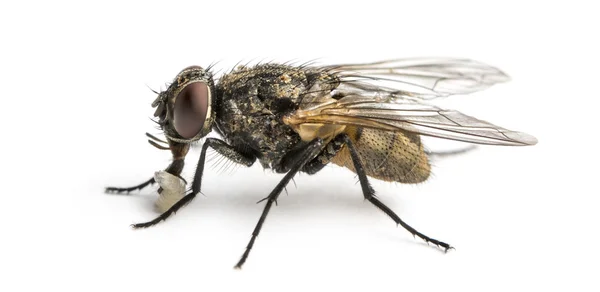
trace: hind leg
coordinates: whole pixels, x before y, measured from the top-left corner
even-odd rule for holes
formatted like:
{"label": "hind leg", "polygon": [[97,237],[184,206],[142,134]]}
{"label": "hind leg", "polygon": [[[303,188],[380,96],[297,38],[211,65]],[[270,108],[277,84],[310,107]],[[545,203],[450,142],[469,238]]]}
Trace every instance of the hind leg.
{"label": "hind leg", "polygon": [[446,243],[429,237],[415,229],[406,223],[393,211],[375,196],[375,192],[369,183],[365,172],[364,167],[357,150],[354,145],[352,140],[345,134],[341,134],[341,135],[349,149],[352,161],[354,165],[363,192],[364,198],[391,218],[396,224],[400,225],[408,231],[414,236],[418,237],[428,243],[431,243],[441,248],[446,252],[453,247]]}

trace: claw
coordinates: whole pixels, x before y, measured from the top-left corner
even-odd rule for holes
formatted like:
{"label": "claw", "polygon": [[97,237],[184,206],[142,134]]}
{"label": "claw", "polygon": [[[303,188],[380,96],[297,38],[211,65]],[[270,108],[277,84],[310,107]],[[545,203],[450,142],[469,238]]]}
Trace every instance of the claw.
{"label": "claw", "polygon": [[148,224],[148,222],[144,223],[140,223],[134,224],[129,225],[134,229],[139,229],[146,228],[150,226],[152,226]]}

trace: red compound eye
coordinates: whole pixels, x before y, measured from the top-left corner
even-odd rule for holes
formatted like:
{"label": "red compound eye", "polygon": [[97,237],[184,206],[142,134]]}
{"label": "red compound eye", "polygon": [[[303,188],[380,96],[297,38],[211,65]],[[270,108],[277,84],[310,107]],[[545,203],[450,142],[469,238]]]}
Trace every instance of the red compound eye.
{"label": "red compound eye", "polygon": [[200,82],[196,82],[188,85],[180,92],[176,98],[174,109],[174,123],[175,129],[180,136],[186,139],[194,138],[202,129],[207,115],[209,99],[209,87],[204,83]]}

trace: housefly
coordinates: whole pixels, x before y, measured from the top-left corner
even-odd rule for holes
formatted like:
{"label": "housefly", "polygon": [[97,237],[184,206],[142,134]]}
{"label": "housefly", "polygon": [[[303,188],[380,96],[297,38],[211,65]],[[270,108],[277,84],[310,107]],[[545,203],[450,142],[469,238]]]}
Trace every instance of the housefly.
{"label": "housefly", "polygon": [[[452,248],[449,244],[424,235],[406,223],[375,196],[368,177],[385,181],[405,183],[419,183],[425,181],[431,172],[427,153],[421,141],[421,135],[478,144],[515,146],[534,145],[538,141],[532,136],[500,127],[453,110],[442,109],[430,103],[436,98],[457,94],[468,94],[509,79],[502,71],[482,63],[466,59],[423,58],[391,60],[373,63],[328,66],[276,64],[272,63],[238,67],[222,75],[216,83],[210,70],[197,66],[187,67],[180,72],[166,90],[159,93],[152,105],[156,110],[154,114],[166,138],[166,142],[148,134],[150,143],[159,148],[172,151],[173,160],[167,168],[155,176],[161,178],[159,193],[178,192],[168,185],[176,185],[184,166],[184,160],[191,143],[204,137],[214,130],[221,138],[205,138],[190,190],[166,207],[162,206],[163,213],[152,221],[132,225],[136,228],[147,228],[166,219],[192,200],[200,192],[207,149],[211,148],[229,160],[249,167],[257,161],[264,167],[285,175],[265,199],[265,206],[244,253],[235,267],[241,269],[249,254],[273,204],[291,179],[299,172],[315,174],[328,164],[333,163],[349,169],[357,174],[364,198],[412,234],[446,251]],[[128,188],[109,187],[106,191],[120,193],[141,189],[156,182],[156,177],[141,184]],[[185,183],[175,189],[184,190]]]}

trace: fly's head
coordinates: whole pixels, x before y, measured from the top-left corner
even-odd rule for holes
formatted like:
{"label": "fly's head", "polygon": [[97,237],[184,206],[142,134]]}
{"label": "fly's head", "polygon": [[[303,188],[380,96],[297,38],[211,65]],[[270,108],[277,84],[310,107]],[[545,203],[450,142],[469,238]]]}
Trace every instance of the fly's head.
{"label": "fly's head", "polygon": [[215,101],[213,95],[215,91],[213,79],[211,73],[199,66],[191,66],[182,70],[175,78],[168,88],[164,91],[160,92],[157,98],[152,105],[156,109],[154,116],[159,118],[159,123],[166,137],[171,140],[182,143],[188,143],[199,140],[210,132],[215,118]]}

